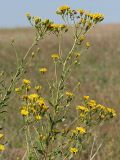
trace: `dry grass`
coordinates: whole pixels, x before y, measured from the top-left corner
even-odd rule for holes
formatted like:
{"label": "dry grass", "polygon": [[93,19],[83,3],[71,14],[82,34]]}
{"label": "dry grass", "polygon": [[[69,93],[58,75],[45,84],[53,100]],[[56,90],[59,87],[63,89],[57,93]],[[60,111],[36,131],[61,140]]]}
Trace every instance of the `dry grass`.
{"label": "dry grass", "polygon": [[[120,128],[119,110],[120,98],[120,71],[119,67],[120,63],[120,25],[101,25],[97,27],[89,34],[88,39],[91,41],[92,45],[91,49],[86,53],[82,54],[81,59],[81,64],[79,68],[76,72],[72,74],[71,79],[69,82],[69,86],[72,87],[72,82],[77,82],[78,80],[81,82],[80,95],[87,94],[94,98],[98,100],[98,102],[102,103],[109,106],[115,107],[118,112],[118,116],[116,120],[109,125],[107,123],[106,126],[102,128],[102,137],[107,133],[108,135],[102,148],[95,160],[120,160],[120,134],[119,136]],[[0,32],[0,68],[6,71],[7,79],[10,75],[8,73],[14,71],[16,62],[15,57],[14,51],[10,44],[10,38],[12,37],[15,39],[16,47],[19,53],[20,58],[24,54],[33,40],[34,35],[34,31],[31,29],[2,29]],[[58,48],[58,44],[57,40],[54,36],[50,36],[43,40],[39,46],[41,50],[40,53],[30,64],[26,71],[28,76],[36,83],[37,82],[43,83],[41,79],[39,78],[38,69],[41,65],[51,66],[49,69],[49,77],[52,78],[51,69],[52,71],[52,62],[50,58],[51,53],[57,52]],[[8,111],[7,118],[5,125],[6,126],[9,139],[8,144],[11,149],[17,151],[19,155],[17,148],[23,148],[21,147],[24,145],[20,143],[23,138],[20,119],[20,117],[17,113],[18,109],[18,104],[14,101],[14,95],[10,102],[8,107]],[[62,41],[65,53],[69,49],[72,43],[70,39],[70,33],[67,33],[64,40]],[[47,95],[47,87],[46,85],[44,91]],[[76,73],[78,75],[78,79],[74,78]],[[9,160],[13,160],[13,157],[8,159]],[[24,151],[20,150],[21,154]],[[15,150],[12,146],[16,147]]]}

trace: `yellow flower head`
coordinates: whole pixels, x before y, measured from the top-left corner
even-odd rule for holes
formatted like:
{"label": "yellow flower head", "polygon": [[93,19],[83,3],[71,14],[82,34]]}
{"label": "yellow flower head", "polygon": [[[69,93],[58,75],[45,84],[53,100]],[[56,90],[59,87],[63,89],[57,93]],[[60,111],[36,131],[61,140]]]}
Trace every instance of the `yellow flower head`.
{"label": "yellow flower head", "polygon": [[30,85],[31,81],[30,83],[30,80],[26,79],[23,79],[23,84],[26,85]]}
{"label": "yellow flower head", "polygon": [[39,97],[39,95],[35,93],[34,94],[30,94],[28,97],[28,99],[32,101],[36,101]]}
{"label": "yellow flower head", "polygon": [[60,58],[59,54],[52,54],[51,56],[53,60],[56,60]]}
{"label": "yellow flower head", "polygon": [[86,133],[86,129],[82,127],[76,127],[76,130],[81,134],[85,134]]}
{"label": "yellow flower head", "polygon": [[70,148],[70,152],[73,154],[76,154],[78,151],[78,149],[74,147],[75,148]]}
{"label": "yellow flower head", "polygon": [[70,9],[71,8],[67,5],[65,5],[60,7],[59,6],[58,11],[59,11],[63,13],[64,13]]}
{"label": "yellow flower head", "polygon": [[30,13],[26,13],[26,17],[28,18],[29,21],[31,18],[31,17]]}
{"label": "yellow flower head", "polygon": [[42,108],[45,112],[46,111],[50,108],[47,106],[43,105]]}
{"label": "yellow flower head", "polygon": [[79,9],[78,12],[79,13],[82,15],[86,12],[82,9]]}
{"label": "yellow flower head", "polygon": [[64,30],[62,29],[66,29],[67,32],[67,27],[63,24],[56,24],[54,23],[50,25],[50,29],[53,31],[54,31],[58,32]]}
{"label": "yellow flower head", "polygon": [[47,72],[47,68],[40,68],[39,71],[43,74]]}
{"label": "yellow flower head", "polygon": [[112,108],[107,108],[108,113],[112,114],[112,117],[115,117],[116,115],[116,111]]}
{"label": "yellow flower head", "polygon": [[74,54],[76,58],[80,57],[80,53],[78,52],[77,52]]}
{"label": "yellow flower head", "polygon": [[21,112],[22,117],[23,116],[27,116],[29,113],[26,109],[22,109]]}
{"label": "yellow flower head", "polygon": [[84,41],[85,37],[86,36],[82,35],[79,37],[79,41],[82,42]]}
{"label": "yellow flower head", "polygon": [[38,122],[39,119],[40,121],[42,117],[40,115],[36,115],[35,118]]}
{"label": "yellow flower head", "polygon": [[94,14],[93,15],[93,19],[95,22],[99,22],[103,20],[104,19],[104,15],[100,13],[96,13]]}
{"label": "yellow flower head", "polygon": [[44,98],[40,97],[37,101],[37,103],[38,103],[40,107],[44,105],[45,105],[45,101]]}
{"label": "yellow flower head", "polygon": [[89,110],[87,107],[83,106],[77,106],[76,109],[84,112],[88,112]]}
{"label": "yellow flower head", "polygon": [[15,92],[18,93],[22,90],[19,88],[15,88]]}
{"label": "yellow flower head", "polygon": [[91,45],[90,44],[90,42],[86,42],[86,46],[88,49]]}
{"label": "yellow flower head", "polygon": [[68,92],[67,90],[66,95],[69,97],[73,97],[74,94],[72,92]]}
{"label": "yellow flower head", "polygon": [[90,107],[95,107],[96,105],[96,101],[94,100],[90,100],[88,104],[89,104]]}
{"label": "yellow flower head", "polygon": [[82,97],[85,99],[83,100],[87,100],[91,97],[87,96]]}
{"label": "yellow flower head", "polygon": [[77,134],[77,131],[76,130],[72,130],[70,131],[74,134]]}
{"label": "yellow flower head", "polygon": [[35,24],[37,24],[41,21],[40,17],[34,17]]}
{"label": "yellow flower head", "polygon": [[5,146],[1,144],[0,145],[0,152],[4,151],[5,150]]}
{"label": "yellow flower head", "polygon": [[42,86],[38,85],[40,86],[35,86],[35,90],[38,91],[42,89]]}

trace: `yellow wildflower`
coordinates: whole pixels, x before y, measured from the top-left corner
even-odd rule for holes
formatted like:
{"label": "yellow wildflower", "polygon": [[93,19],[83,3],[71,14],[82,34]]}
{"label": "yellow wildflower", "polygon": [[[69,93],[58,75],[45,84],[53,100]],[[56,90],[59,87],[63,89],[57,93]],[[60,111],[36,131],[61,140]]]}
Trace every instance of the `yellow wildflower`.
{"label": "yellow wildflower", "polygon": [[67,5],[66,5],[59,7],[58,10],[59,11],[63,12],[64,14],[64,12],[69,10],[71,8]]}
{"label": "yellow wildflower", "polygon": [[78,151],[78,149],[74,147],[75,148],[70,148],[70,152],[73,154],[76,154]]}
{"label": "yellow wildflower", "polygon": [[47,68],[40,68],[39,71],[44,74],[46,71],[47,73]]}
{"label": "yellow wildflower", "polygon": [[24,109],[21,110],[21,115],[23,116],[27,116],[29,114],[28,110]]}
{"label": "yellow wildflower", "polygon": [[78,12],[82,15],[86,12],[82,9],[79,9]]}
{"label": "yellow wildflower", "polygon": [[68,97],[72,97],[74,94],[72,92],[68,92],[67,90],[66,94]]}
{"label": "yellow wildflower", "polygon": [[51,56],[53,60],[59,59],[60,58],[59,54],[52,54]]}
{"label": "yellow wildflower", "polygon": [[112,114],[113,118],[114,117],[116,116],[116,111],[112,108],[107,108],[108,113]]}
{"label": "yellow wildflower", "polygon": [[0,145],[0,152],[5,150],[5,146],[1,144]]}
{"label": "yellow wildflower", "polygon": [[74,134],[77,134],[77,131],[76,130],[72,130],[70,131]]}
{"label": "yellow wildflower", "polygon": [[35,118],[37,120],[41,120],[42,117],[40,115],[36,115]]}
{"label": "yellow wildflower", "polygon": [[88,104],[89,104],[90,107],[95,107],[96,105],[96,101],[94,100],[90,100]]}
{"label": "yellow wildflower", "polygon": [[35,23],[36,24],[37,24],[42,20],[38,17],[34,17]]}
{"label": "yellow wildflower", "polygon": [[83,42],[83,41],[85,38],[84,34],[83,36],[82,34],[79,38],[79,41],[82,42]]}
{"label": "yellow wildflower", "polygon": [[28,99],[32,101],[36,100],[35,101],[39,98],[39,95],[35,93],[33,94],[28,95]]}
{"label": "yellow wildflower", "polygon": [[21,90],[20,88],[15,88],[15,92],[19,93]]}
{"label": "yellow wildflower", "polygon": [[89,110],[87,107],[83,106],[77,106],[76,109],[79,110],[83,111],[84,112],[88,112]]}
{"label": "yellow wildflower", "polygon": [[78,52],[76,53],[75,54],[76,59],[77,58],[80,57],[80,53]]}
{"label": "yellow wildflower", "polygon": [[86,42],[86,47],[89,48],[91,46],[89,42]]}
{"label": "yellow wildflower", "polygon": [[38,91],[42,89],[42,86],[38,85],[40,86],[35,86],[35,90]]}
{"label": "yellow wildflower", "polygon": [[23,79],[23,84],[26,85],[30,85],[31,81],[30,83],[30,80],[26,79]]}
{"label": "yellow wildflower", "polygon": [[45,102],[44,98],[40,97],[37,101],[40,106],[46,105],[45,104]]}
{"label": "yellow wildflower", "polygon": [[82,97],[85,99],[83,100],[87,100],[91,97],[87,96]]}
{"label": "yellow wildflower", "polygon": [[50,108],[47,106],[43,105],[42,108],[45,112],[46,111]]}
{"label": "yellow wildflower", "polygon": [[86,133],[86,129],[82,127],[76,127],[76,130],[81,134],[85,134]]}
{"label": "yellow wildflower", "polygon": [[96,22],[102,21],[104,19],[104,15],[99,13],[95,13],[94,15],[93,13],[93,20]]}
{"label": "yellow wildflower", "polygon": [[26,13],[26,17],[28,18],[29,21],[31,18],[31,17],[30,13]]}

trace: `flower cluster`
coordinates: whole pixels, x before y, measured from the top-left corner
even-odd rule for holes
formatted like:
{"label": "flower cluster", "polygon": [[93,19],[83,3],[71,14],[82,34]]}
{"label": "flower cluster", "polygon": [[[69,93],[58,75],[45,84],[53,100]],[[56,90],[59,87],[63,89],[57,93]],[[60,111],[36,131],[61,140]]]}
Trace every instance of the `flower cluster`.
{"label": "flower cluster", "polygon": [[61,31],[67,32],[68,30],[67,26],[63,24],[57,24],[52,21],[48,19],[43,20],[39,17],[31,16],[28,12],[26,15],[32,26],[34,26],[37,30],[38,33],[40,37],[43,37],[47,32],[51,33],[49,32],[57,34]]}
{"label": "flower cluster", "polygon": [[[31,88],[30,84],[32,83],[29,80],[25,79],[23,79],[23,81],[22,85],[19,89],[22,92],[19,92],[20,96],[22,100],[22,106],[20,108],[20,113],[23,117],[32,122],[32,121],[37,120],[35,121],[41,120],[41,118],[45,115],[46,111],[50,108],[46,105],[45,101],[46,100],[37,93],[40,91],[42,87],[43,86],[35,86],[34,88],[36,92],[36,93],[30,93],[28,92],[28,88]],[[18,93],[18,88],[16,89],[15,89],[17,92]],[[24,93],[25,91],[25,95]]]}
{"label": "flower cluster", "polygon": [[71,21],[72,19],[76,25],[79,25],[76,27],[80,27],[85,29],[86,31],[90,29],[92,25],[93,26],[95,24],[100,22],[103,21],[104,17],[102,14],[98,13],[91,13],[84,10],[83,9],[73,10],[68,6],[62,6],[60,7],[59,7],[56,13],[60,15],[61,15],[64,20],[68,21],[68,19],[69,17]]}
{"label": "flower cluster", "polygon": [[105,107],[104,105],[98,104],[97,103],[95,100],[90,99],[90,97],[88,96],[84,96],[83,99],[83,104],[76,107],[76,109],[78,112],[80,116],[80,121],[82,121],[86,123],[87,125],[89,122],[89,125],[94,125],[100,123],[101,123],[101,121],[109,120],[110,119],[116,116],[116,112],[113,108]]}

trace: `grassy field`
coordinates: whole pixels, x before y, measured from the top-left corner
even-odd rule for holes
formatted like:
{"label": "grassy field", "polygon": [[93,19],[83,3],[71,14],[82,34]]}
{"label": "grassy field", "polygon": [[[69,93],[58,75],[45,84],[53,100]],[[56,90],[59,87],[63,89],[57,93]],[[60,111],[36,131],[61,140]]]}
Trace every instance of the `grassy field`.
{"label": "grassy field", "polygon": [[[81,63],[79,67],[76,72],[72,73],[71,78],[69,81],[69,85],[70,89],[73,85],[73,81],[77,83],[79,80],[81,84],[79,91],[80,96],[85,95],[90,95],[92,98],[105,105],[113,107],[117,110],[118,114],[116,119],[103,127],[100,128],[100,135],[103,137],[107,136],[99,153],[95,158],[95,160],[120,160],[120,120],[119,116],[120,106],[120,47],[120,25],[100,25],[90,32],[87,38],[91,42],[92,46],[88,51],[81,54]],[[34,39],[34,31],[31,29],[27,29],[0,29],[0,68],[6,72],[6,83],[11,75],[11,74],[15,69],[16,64],[16,60],[14,51],[10,44],[11,38],[15,39],[16,48],[18,52],[20,57],[25,54],[28,48],[32,43]],[[24,153],[23,144],[24,146],[22,125],[21,120],[18,110],[19,105],[17,100],[14,100],[15,96],[14,94],[11,99],[7,108],[8,112],[6,115],[5,125],[8,141],[8,149],[5,154],[10,156],[8,160],[16,160],[16,157],[21,155]],[[52,79],[52,61],[50,55],[58,51],[58,41],[52,34],[44,39],[39,45],[40,51],[30,63],[26,69],[26,77],[30,79],[35,83],[45,83],[39,78],[38,68],[42,66],[50,66],[49,68],[48,75],[49,79]],[[69,31],[65,36],[62,42],[63,46],[63,54],[70,49],[72,42]],[[47,84],[43,89],[44,94],[47,94]],[[78,75],[78,79],[75,78],[76,73]]]}

